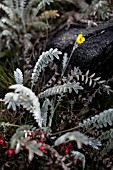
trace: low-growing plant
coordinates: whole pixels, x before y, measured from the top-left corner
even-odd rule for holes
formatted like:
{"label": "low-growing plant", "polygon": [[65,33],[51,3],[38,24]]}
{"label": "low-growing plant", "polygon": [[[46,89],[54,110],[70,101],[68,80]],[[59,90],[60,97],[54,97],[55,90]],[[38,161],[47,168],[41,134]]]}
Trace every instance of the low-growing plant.
{"label": "low-growing plant", "polygon": [[1,41],[5,41],[4,44],[4,45],[1,50],[2,51],[6,48],[11,49],[11,47],[13,44],[11,42],[18,46],[22,46],[26,39],[27,48],[26,49],[31,47],[29,40],[34,39],[34,37],[36,41],[35,35],[37,38],[38,36],[39,35],[36,36],[37,32],[41,29],[43,30],[48,28],[49,27],[48,22],[46,22],[49,18],[53,18],[58,16],[60,15],[56,12],[58,11],[46,11],[42,12],[45,8],[46,4],[49,5],[54,1],[52,0],[45,0],[41,1],[33,0],[34,1],[28,0],[30,1],[22,0],[21,2],[18,0],[5,0],[1,3],[0,4],[0,9],[4,11],[6,15],[3,16],[5,17],[1,17],[0,22],[1,33],[0,35]]}
{"label": "low-growing plant", "polygon": [[[8,87],[15,92],[10,92],[5,95],[4,101],[7,106],[7,109],[12,109],[17,112],[17,107],[21,108],[22,107],[32,114],[38,126],[24,125],[17,125],[6,122],[1,122],[0,125],[4,127],[13,126],[18,126],[17,130],[11,138],[10,147],[3,136],[0,137],[1,152],[9,156],[19,154],[24,151],[27,151],[29,161],[33,160],[37,155],[39,158],[43,156],[43,160],[44,159],[48,160],[48,164],[52,165],[56,165],[62,167],[62,169],[67,170],[71,167],[71,168],[80,160],[82,163],[82,169],[86,168],[85,167],[85,154],[78,150],[84,145],[89,145],[93,148],[98,150],[101,145],[101,141],[105,139],[110,140],[107,144],[108,152],[112,147],[112,129],[103,133],[96,139],[93,138],[86,135],[89,129],[106,127],[107,125],[112,126],[113,120],[113,109],[109,109],[102,112],[94,116],[83,121],[83,123],[77,122],[77,126],[67,130],[63,129],[62,131],[52,132],[53,128],[53,121],[57,110],[60,104],[64,98],[65,94],[70,93],[76,95],[84,90],[84,84],[88,84],[88,86],[94,89],[95,95],[89,96],[84,100],[82,100],[86,106],[91,102],[97,93],[107,92],[109,95],[111,91],[112,93],[111,87],[107,85],[105,80],[103,80],[99,77],[95,77],[95,73],[89,76],[89,70],[84,75],[78,67],[75,67],[67,77],[64,77],[65,73],[65,69],[62,69],[62,74],[58,81],[61,84],[54,84],[54,86],[41,91],[41,86],[38,96],[32,91],[41,73],[49,63],[55,58],[59,59],[59,57],[62,53],[56,49],[49,49],[51,50],[42,53],[35,65],[31,78],[31,89],[24,86],[23,80],[23,76],[22,72],[18,67],[14,73],[15,80],[17,84]],[[85,41],[85,38],[79,34],[74,45],[74,50]],[[67,68],[67,64],[69,63],[71,56],[67,60],[65,54],[63,59],[67,61],[65,63],[63,60],[63,68]],[[103,156],[106,151],[105,147],[102,152]],[[63,133],[66,133],[58,137],[56,136]],[[74,144],[76,140],[76,145]]]}
{"label": "low-growing plant", "polygon": [[86,14],[84,14],[88,17],[99,20],[104,20],[102,21],[109,19],[112,15],[112,8],[113,4],[112,0],[101,0],[97,1],[99,0],[94,0],[93,2],[92,0],[91,6],[90,4],[89,8],[86,9]]}
{"label": "low-growing plant", "polygon": [[[46,38],[46,32],[51,29],[50,23],[51,25],[51,20],[59,16],[58,11],[56,10],[47,10],[45,9],[46,5],[50,5],[54,1],[52,0],[41,0],[43,1],[37,0],[21,0],[23,1],[15,0],[3,0],[0,4],[0,12],[4,13],[1,15],[0,20],[0,45],[1,43],[0,52],[0,56],[1,60],[0,64],[6,61],[7,59],[12,60],[13,63],[16,63],[17,66],[21,67],[22,70],[25,70],[24,73],[28,72],[28,68],[31,67],[30,60],[31,57],[35,58],[36,56],[35,46],[37,45],[40,40],[41,36],[45,34]],[[0,77],[2,73],[3,72],[0,72]],[[5,82],[2,83],[5,84]]]}

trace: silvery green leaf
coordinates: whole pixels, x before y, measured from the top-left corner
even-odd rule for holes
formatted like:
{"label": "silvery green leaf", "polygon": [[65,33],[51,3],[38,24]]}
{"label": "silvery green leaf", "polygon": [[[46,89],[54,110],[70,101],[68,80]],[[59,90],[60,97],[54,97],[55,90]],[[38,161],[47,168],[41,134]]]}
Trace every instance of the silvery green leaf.
{"label": "silvery green leaf", "polygon": [[27,143],[26,141],[25,146],[27,146],[28,150],[29,150],[38,155],[39,156],[43,156],[43,152],[38,148],[43,144],[38,144],[37,141],[33,140],[28,142]]}
{"label": "silvery green leaf", "polygon": [[54,57],[55,58],[59,59],[59,55],[62,54],[56,47],[56,49],[52,49],[52,47],[50,50],[42,53],[42,56],[41,54],[36,64],[35,65],[35,66],[33,70],[32,77],[31,76],[32,88],[34,84],[37,80],[39,76],[41,71],[46,67],[49,62],[53,61]]}
{"label": "silvery green leaf", "polygon": [[7,109],[8,109],[12,108],[15,112],[16,110],[16,106],[20,106],[20,104],[18,102],[19,94],[13,93],[11,92],[6,94],[4,99],[5,103],[6,105],[7,103]]}
{"label": "silvery green leaf", "polygon": [[17,142],[17,139],[15,138],[11,138],[10,147],[12,149],[14,149]]}
{"label": "silvery green leaf", "polygon": [[86,77],[85,82],[86,85],[88,81],[88,77]]}
{"label": "silvery green leaf", "polygon": [[101,79],[101,77],[98,77],[93,80],[96,81],[97,81]]}
{"label": "silvery green leaf", "polygon": [[28,157],[29,161],[33,161],[32,160],[34,157],[34,152],[33,151],[29,149],[29,153]]}
{"label": "silvery green leaf", "polygon": [[84,77],[85,78],[83,74],[82,76],[82,81],[84,81]]}
{"label": "silvery green leaf", "polygon": [[16,146],[15,153],[18,154],[20,152],[21,146],[20,142],[18,142]]}
{"label": "silvery green leaf", "polygon": [[11,38],[12,34],[9,30],[4,30],[3,32],[2,30],[1,37],[4,36],[10,36]]}
{"label": "silvery green leaf", "polygon": [[89,77],[92,78],[95,76],[95,73],[94,73]]}
{"label": "silvery green leaf", "polygon": [[6,107],[11,108],[12,106],[13,110],[16,110],[16,106],[20,106],[21,105],[27,110],[28,110],[33,113],[34,118],[38,124],[40,128],[41,126],[42,128],[42,120],[40,108],[40,104],[38,98],[32,91],[32,90],[20,84],[17,84],[13,85],[8,88],[13,89],[14,89],[15,93],[8,93],[6,94],[4,100],[6,105],[7,104],[9,105]]}
{"label": "silvery green leaf", "polygon": [[77,131],[73,131],[75,132],[69,132],[59,137],[55,142],[55,146],[57,146],[63,143],[64,143],[75,140],[77,144],[77,146],[79,149],[83,146],[81,145],[84,144],[88,145],[88,137],[81,133]]}
{"label": "silvery green leaf", "polygon": [[102,145],[100,141],[96,139],[96,140],[92,138],[89,138],[88,145],[92,146],[94,149],[99,149],[98,145],[99,146],[103,146]]}
{"label": "silvery green leaf", "polygon": [[[90,126],[98,128],[100,127],[101,129],[104,125],[106,127],[108,123],[109,125],[111,125],[113,124],[113,109],[107,109],[109,110],[105,110],[99,114],[91,117],[89,120],[89,118],[83,121],[83,123],[79,123],[79,126],[83,128],[88,128]],[[109,119],[110,120],[110,124],[109,123]]]}
{"label": "silvery green leaf", "polygon": [[78,92],[78,90],[82,90],[83,89],[82,85],[81,87],[79,82],[75,83],[77,82],[71,82],[73,83],[69,82],[66,82],[68,83],[64,83],[63,85],[58,85],[48,89],[43,92],[42,91],[39,95],[39,98],[42,98],[47,97],[51,95],[54,95],[69,92],[67,91],[72,92],[72,88],[77,94]]}
{"label": "silvery green leaf", "polygon": [[71,151],[72,155],[76,158],[76,162],[78,158],[80,160],[82,161],[83,170],[85,167],[85,155],[78,151]]}
{"label": "silvery green leaf", "polygon": [[48,109],[50,108],[48,108],[51,104],[49,99],[47,97],[43,103],[41,110],[42,120],[42,124],[43,122],[44,127],[46,127],[47,121],[47,117]]}
{"label": "silvery green leaf", "polygon": [[98,84],[102,84],[106,81],[104,80],[100,81],[99,80]]}
{"label": "silvery green leaf", "polygon": [[31,125],[23,125],[17,129],[16,132],[20,132],[26,130],[26,131],[32,129],[34,127]]}
{"label": "silvery green leaf", "polygon": [[92,84],[92,79],[90,77],[89,86],[93,85]]}
{"label": "silvery green leaf", "polygon": [[76,75],[79,71],[79,67],[74,67],[74,75]]}
{"label": "silvery green leaf", "polygon": [[96,82],[94,82],[93,85],[94,88],[96,86]]}
{"label": "silvery green leaf", "polygon": [[62,64],[63,68],[64,69],[67,63],[68,59],[67,55],[68,57],[68,54],[66,53],[64,53],[63,58]]}
{"label": "silvery green leaf", "polygon": [[89,70],[88,69],[85,75],[86,75],[86,78],[89,74]]}

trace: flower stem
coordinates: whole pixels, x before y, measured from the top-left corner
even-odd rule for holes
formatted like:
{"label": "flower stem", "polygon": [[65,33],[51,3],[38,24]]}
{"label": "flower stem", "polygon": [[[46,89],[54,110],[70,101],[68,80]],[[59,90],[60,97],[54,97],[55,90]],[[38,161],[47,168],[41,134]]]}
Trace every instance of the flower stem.
{"label": "flower stem", "polygon": [[67,63],[62,75],[62,77],[63,77],[66,71],[70,61],[73,54],[75,50],[75,49],[79,46],[75,43],[72,50]]}
{"label": "flower stem", "polygon": [[76,126],[76,127],[65,130],[57,132],[56,132],[50,135],[52,136],[63,133],[71,131],[79,128],[79,126]]}

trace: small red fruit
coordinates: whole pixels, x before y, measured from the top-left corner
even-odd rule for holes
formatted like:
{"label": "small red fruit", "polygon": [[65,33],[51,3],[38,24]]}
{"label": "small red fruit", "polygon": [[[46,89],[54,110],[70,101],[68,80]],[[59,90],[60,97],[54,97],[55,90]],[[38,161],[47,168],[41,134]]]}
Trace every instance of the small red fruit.
{"label": "small red fruit", "polygon": [[61,148],[65,149],[66,148],[66,144],[62,143],[64,144],[61,144]]}
{"label": "small red fruit", "polygon": [[72,144],[70,142],[68,145],[69,149],[72,149]]}
{"label": "small red fruit", "polygon": [[6,152],[6,154],[10,156],[14,154],[15,154],[15,150],[13,149],[8,149]]}
{"label": "small red fruit", "polygon": [[23,150],[27,150],[29,149],[25,146],[23,146]]}
{"label": "small red fruit", "polygon": [[39,149],[42,151],[46,150],[45,149],[44,145],[42,145]]}
{"label": "small red fruit", "polygon": [[45,134],[42,133],[41,136],[41,138],[45,138]]}
{"label": "small red fruit", "polygon": [[69,153],[69,149],[67,147],[64,152],[65,156],[66,155]]}
{"label": "small red fruit", "polygon": [[0,136],[0,146],[3,147],[6,145],[5,140],[3,136]]}
{"label": "small red fruit", "polygon": [[4,140],[4,138],[1,134],[0,139]]}
{"label": "small red fruit", "polygon": [[2,146],[3,147],[5,143],[4,140],[0,139],[0,146]]}

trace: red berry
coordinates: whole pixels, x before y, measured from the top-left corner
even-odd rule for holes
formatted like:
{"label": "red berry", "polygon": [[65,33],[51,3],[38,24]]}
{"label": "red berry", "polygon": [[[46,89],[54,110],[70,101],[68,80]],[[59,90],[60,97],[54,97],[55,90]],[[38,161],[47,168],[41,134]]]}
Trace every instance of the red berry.
{"label": "red berry", "polygon": [[69,153],[69,149],[67,147],[64,152],[65,156],[66,155]]}
{"label": "red berry", "polygon": [[0,146],[2,147],[6,146],[5,140],[3,136],[0,136]]}
{"label": "red berry", "polygon": [[41,136],[41,138],[45,138],[45,134],[42,133]]}
{"label": "red berry", "polygon": [[3,147],[5,143],[3,139],[0,139],[0,146],[2,146]]}
{"label": "red berry", "polygon": [[66,148],[66,144],[61,144],[61,148]]}
{"label": "red berry", "polygon": [[15,154],[15,150],[11,149],[10,149],[6,151],[6,154],[10,156],[14,154]]}
{"label": "red berry", "polygon": [[70,142],[68,145],[69,149],[72,149],[72,144]]}
{"label": "red berry", "polygon": [[42,151],[46,150],[45,149],[44,145],[42,145],[39,149]]}
{"label": "red berry", "polygon": [[23,150],[27,150],[29,149],[25,146],[23,146]]}

